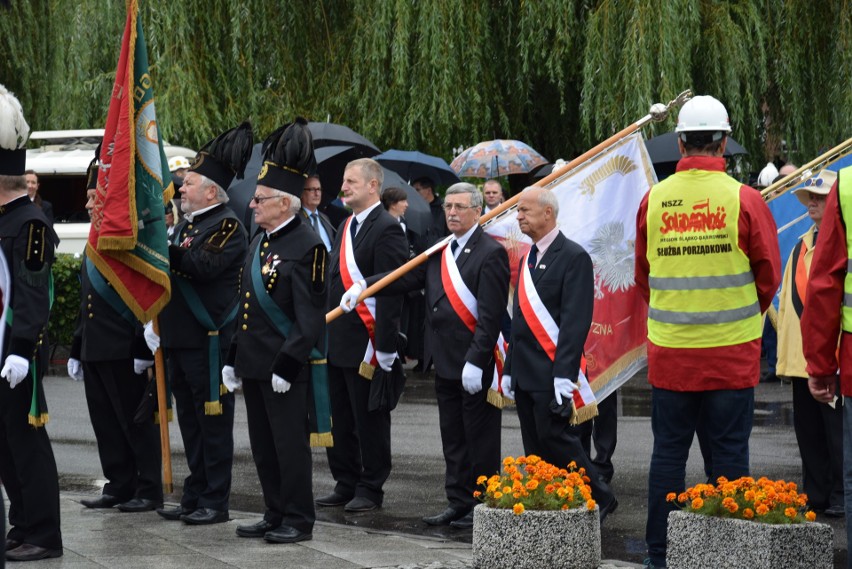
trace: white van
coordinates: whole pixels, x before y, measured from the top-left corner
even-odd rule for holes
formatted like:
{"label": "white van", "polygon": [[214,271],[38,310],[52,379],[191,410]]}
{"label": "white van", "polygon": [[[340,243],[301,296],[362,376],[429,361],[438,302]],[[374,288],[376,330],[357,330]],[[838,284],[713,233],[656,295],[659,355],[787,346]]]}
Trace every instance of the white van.
{"label": "white van", "polygon": [[[104,129],[38,131],[31,133],[30,144],[40,146],[27,150],[26,168],[35,171],[39,179],[39,193],[43,199],[52,203],[55,221],[54,228],[61,240],[58,251],[64,253],[83,253],[89,234],[89,218],[85,209],[86,195],[87,168],[94,156],[94,152],[104,135]],[[188,148],[163,144],[167,158],[180,155],[192,159],[197,152]]]}

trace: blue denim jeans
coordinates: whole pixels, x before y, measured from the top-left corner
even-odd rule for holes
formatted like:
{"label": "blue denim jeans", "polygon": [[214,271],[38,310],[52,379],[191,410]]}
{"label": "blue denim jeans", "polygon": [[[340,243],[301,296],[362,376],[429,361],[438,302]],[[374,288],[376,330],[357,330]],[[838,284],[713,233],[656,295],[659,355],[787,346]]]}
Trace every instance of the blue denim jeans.
{"label": "blue denim jeans", "polygon": [[[846,522],[847,543],[852,544],[852,514],[852,404],[847,404],[844,400],[843,411],[843,456],[844,499],[847,524]],[[852,554],[847,554],[847,568],[852,569]]]}
{"label": "blue denim jeans", "polygon": [[749,474],[749,439],[753,421],[754,389],[681,392],[652,388],[652,427],[654,442],[649,474],[648,511],[646,530],[646,542],[650,559],[656,567],[665,567],[667,526],[668,515],[676,506],[666,501],[666,495],[671,492],[679,493],[685,490],[685,471],[690,448],[696,431],[707,423],[704,429],[711,458],[713,480],[721,476],[735,479]]}

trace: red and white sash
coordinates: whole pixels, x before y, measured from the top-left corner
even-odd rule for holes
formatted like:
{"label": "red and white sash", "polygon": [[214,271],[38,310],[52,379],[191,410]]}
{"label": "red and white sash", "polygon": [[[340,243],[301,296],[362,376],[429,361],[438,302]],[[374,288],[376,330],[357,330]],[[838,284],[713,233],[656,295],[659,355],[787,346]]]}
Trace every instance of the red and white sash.
{"label": "red and white sash", "polygon": [[[375,325],[376,301],[374,297],[369,297],[355,307],[357,313],[368,332],[369,337],[363,360],[358,373],[366,378],[371,379],[377,363],[374,345],[375,339]],[[350,239],[350,225],[355,216],[350,216],[345,222],[341,241],[340,272],[344,287],[347,291],[355,283],[364,278],[354,258],[354,247]]]}
{"label": "red and white sash", "polygon": [[[469,289],[462,279],[450,246],[446,246],[441,256],[441,275],[443,287],[449,301],[455,312],[469,330],[474,333],[478,318],[478,302],[475,296]],[[498,407],[502,407],[504,403],[499,396],[503,394],[500,380],[502,376],[503,363],[506,355],[506,343],[501,332],[494,349],[494,355],[496,364],[490,390],[494,395],[489,394],[488,401]]]}
{"label": "red and white sash", "polygon": [[[524,317],[534,336],[552,362],[555,360],[559,332],[559,328],[540,298],[534,285],[528,264],[529,252],[524,258],[518,290],[519,300],[519,306]],[[573,392],[573,400],[575,411],[579,411],[584,407],[591,405],[596,405],[596,399],[584,372],[585,364],[585,356],[581,362],[581,368],[578,372],[578,383],[579,389]],[[578,413],[574,413],[575,418]]]}

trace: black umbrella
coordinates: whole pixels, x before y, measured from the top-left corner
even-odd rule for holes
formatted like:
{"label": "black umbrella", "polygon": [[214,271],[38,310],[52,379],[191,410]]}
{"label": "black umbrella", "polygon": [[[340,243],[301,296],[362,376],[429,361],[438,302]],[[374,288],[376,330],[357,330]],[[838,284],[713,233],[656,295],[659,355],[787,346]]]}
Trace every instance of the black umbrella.
{"label": "black umbrella", "polygon": [[[678,133],[674,132],[669,132],[645,141],[646,147],[651,160],[655,164],[667,162],[677,162],[682,158],[678,147],[677,140]],[[724,156],[729,157],[736,155],[749,154],[737,141],[732,138],[728,137]]]}
{"label": "black umbrella", "polygon": [[331,123],[309,122],[308,127],[312,134],[315,150],[323,147],[332,146],[341,146],[352,147],[358,155],[357,157],[372,157],[381,152],[372,142],[348,127],[342,125]]}
{"label": "black umbrella", "polygon": [[403,180],[399,174],[383,166],[384,176],[382,190],[391,187],[398,187],[406,192],[408,204],[408,208],[404,216],[406,223],[410,229],[421,236],[425,235],[427,229],[431,223],[431,216],[429,204],[423,198],[414,188]]}
{"label": "black umbrella", "polygon": [[460,182],[459,177],[442,158],[415,151],[404,151],[391,149],[373,157],[386,168],[398,173],[403,179],[411,181],[427,175],[435,184],[448,186]]}

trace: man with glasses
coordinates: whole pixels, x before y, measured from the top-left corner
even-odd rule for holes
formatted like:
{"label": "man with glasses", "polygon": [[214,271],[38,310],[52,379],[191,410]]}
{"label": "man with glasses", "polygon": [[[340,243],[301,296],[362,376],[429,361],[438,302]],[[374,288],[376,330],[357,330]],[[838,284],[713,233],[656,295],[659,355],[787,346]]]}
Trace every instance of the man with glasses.
{"label": "man with glasses", "polygon": [[[226,206],[229,198],[225,190],[236,175],[242,176],[252,145],[251,125],[244,123],[221,135],[203,147],[190,166],[181,189],[181,206],[186,218],[174,229],[169,248],[172,294],[170,301],[160,314],[160,327],[176,409],[190,474],[185,480],[180,505],[174,508],[161,508],[156,511],[162,518],[197,525],[227,522],[233,457],[234,396],[221,388],[222,351],[230,345],[238,299],[240,274],[247,251],[246,231],[232,210]],[[144,337],[153,352],[159,347],[160,339],[148,323]]]}
{"label": "man with glasses", "polygon": [[[482,230],[478,223],[482,208],[482,194],[470,183],[456,183],[447,190],[443,206],[447,225],[454,238],[444,250],[381,291],[378,295],[397,294],[425,288],[426,314],[425,362],[434,361],[436,376],[435,387],[438,405],[441,436],[446,466],[445,485],[448,506],[443,512],[422,518],[426,524],[436,526],[447,525],[460,529],[472,528],[473,508],[478,501],[473,497],[477,476],[497,472],[500,468],[500,444],[501,410],[488,402],[488,389],[494,377],[495,348],[508,295],[510,272],[507,251]],[[378,274],[352,286],[342,298],[340,306],[346,312],[354,308],[363,287],[372,285],[386,275]]]}
{"label": "man with glasses", "polygon": [[[389,373],[397,358],[399,326],[402,298],[396,295],[365,302],[365,309],[346,314],[329,323],[328,373],[333,422],[332,431],[334,446],[327,450],[330,470],[336,482],[333,492],[316,500],[317,505],[326,507],[343,506],[348,513],[374,510],[383,504],[383,485],[391,472],[390,411],[383,409],[368,410],[371,379],[377,367]],[[329,300],[332,305],[338,304],[345,291],[359,280],[395,269],[408,260],[408,244],[400,224],[380,205],[383,170],[375,160],[364,158],[349,163],[345,169],[342,187],[343,199],[353,212],[340,227],[330,257]]]}
{"label": "man with glasses", "polygon": [[327,215],[319,211],[318,209],[322,200],[322,187],[319,175],[310,175],[305,181],[301,196],[301,206],[300,213],[304,220],[315,231],[322,241],[325,246],[327,251],[330,251],[336,236],[336,231],[333,226]]}

